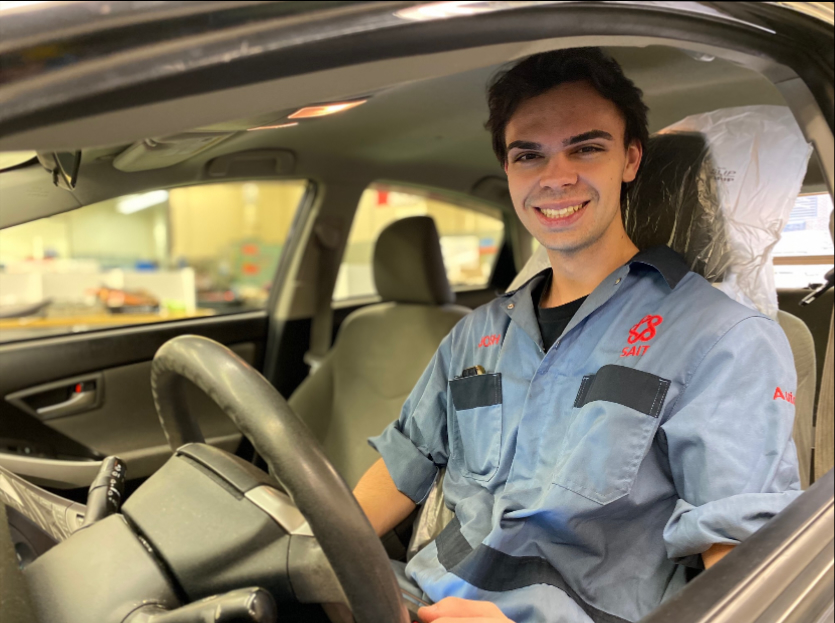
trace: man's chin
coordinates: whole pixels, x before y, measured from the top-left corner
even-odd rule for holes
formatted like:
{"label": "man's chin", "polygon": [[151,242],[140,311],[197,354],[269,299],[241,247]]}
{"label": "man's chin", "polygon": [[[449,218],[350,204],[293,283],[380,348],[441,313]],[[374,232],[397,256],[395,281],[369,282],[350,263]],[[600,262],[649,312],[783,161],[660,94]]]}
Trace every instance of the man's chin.
{"label": "man's chin", "polygon": [[536,237],[539,242],[547,251],[567,255],[571,255],[582,251],[593,245],[596,239],[589,236],[583,236],[571,235],[565,234],[557,236],[552,234],[547,236]]}

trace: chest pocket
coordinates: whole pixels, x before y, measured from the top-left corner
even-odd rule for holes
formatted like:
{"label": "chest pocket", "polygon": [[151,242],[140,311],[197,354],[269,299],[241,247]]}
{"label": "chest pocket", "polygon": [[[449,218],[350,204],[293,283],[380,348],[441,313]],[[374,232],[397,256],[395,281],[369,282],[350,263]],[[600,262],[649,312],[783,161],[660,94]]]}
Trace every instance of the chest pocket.
{"label": "chest pocket", "polygon": [[610,503],[629,493],[640,466],[653,440],[671,381],[648,373],[616,365],[605,365],[594,375],[584,376],[574,404],[571,421],[560,444],[553,481],[558,486],[570,490],[602,505]]}
{"label": "chest pocket", "polygon": [[485,481],[490,480],[496,472],[501,454],[502,432],[502,394],[501,373],[480,375],[451,380],[449,386],[454,411],[451,423],[453,446],[450,461],[458,466],[464,474],[474,479]]}

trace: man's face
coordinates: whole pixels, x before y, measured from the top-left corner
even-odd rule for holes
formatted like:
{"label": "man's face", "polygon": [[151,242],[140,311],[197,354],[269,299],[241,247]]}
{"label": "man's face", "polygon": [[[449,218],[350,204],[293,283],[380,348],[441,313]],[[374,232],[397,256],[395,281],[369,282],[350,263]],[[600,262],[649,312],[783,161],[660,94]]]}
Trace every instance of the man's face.
{"label": "man's face", "polygon": [[505,132],[507,155],[506,171],[513,204],[522,223],[546,249],[567,253],[583,249],[609,236],[620,236],[623,232],[620,211],[621,183],[634,181],[641,158],[641,146],[635,140],[627,149],[624,145],[625,123],[617,107],[585,82],[573,82],[560,85],[541,95],[523,102],[511,117]]}

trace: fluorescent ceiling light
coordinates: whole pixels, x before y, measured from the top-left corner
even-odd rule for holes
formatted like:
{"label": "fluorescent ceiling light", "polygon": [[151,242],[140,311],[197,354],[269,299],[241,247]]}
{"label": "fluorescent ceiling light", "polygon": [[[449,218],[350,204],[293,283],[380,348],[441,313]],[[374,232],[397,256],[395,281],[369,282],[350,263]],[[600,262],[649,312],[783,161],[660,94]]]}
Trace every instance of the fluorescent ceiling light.
{"label": "fluorescent ceiling light", "polygon": [[126,215],[130,214],[167,202],[169,194],[167,190],[157,190],[146,193],[126,196],[118,199],[116,208],[119,213]]}
{"label": "fluorescent ceiling light", "polygon": [[273,129],[277,129],[296,126],[300,124],[297,122],[289,122],[291,123],[286,123],[275,125],[268,125],[255,127],[247,129],[247,131],[269,130]]}
{"label": "fluorescent ceiling light", "polygon": [[366,102],[367,99],[356,100],[344,102],[338,102],[314,106],[304,107],[289,115],[288,119],[299,119],[320,117],[329,115],[344,111],[358,106]]}

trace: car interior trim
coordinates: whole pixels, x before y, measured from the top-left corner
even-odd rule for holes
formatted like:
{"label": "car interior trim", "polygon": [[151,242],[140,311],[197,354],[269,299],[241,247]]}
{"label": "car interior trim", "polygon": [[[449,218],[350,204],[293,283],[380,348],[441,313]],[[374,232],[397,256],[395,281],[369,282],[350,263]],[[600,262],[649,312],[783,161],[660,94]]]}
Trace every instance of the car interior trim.
{"label": "car interior trim", "polygon": [[[796,614],[791,621],[814,621],[826,606],[825,601],[815,613],[816,602],[807,600],[822,592],[831,598],[833,587],[832,559],[833,535],[835,528],[835,494],[833,490],[835,473],[831,470],[813,484],[805,493],[711,568],[710,573],[700,575],[641,622],[648,623],[762,623],[787,620],[785,610],[776,618],[768,616],[769,607],[778,601],[786,599],[793,603]],[[804,574],[811,574],[810,583],[794,581]]]}
{"label": "car interior trim", "polygon": [[[169,321],[48,338],[0,344],[0,395],[7,395],[31,386],[77,375],[97,372],[112,367],[150,360],[159,347],[173,337],[186,333],[197,334],[229,344],[260,341],[266,333],[267,311],[261,310],[206,318]],[[260,359],[256,357],[255,365],[260,365]]]}
{"label": "car interior trim", "polygon": [[246,492],[244,496],[270,516],[290,534],[313,537],[313,533],[307,521],[298,510],[287,495],[268,485],[261,485]]}

